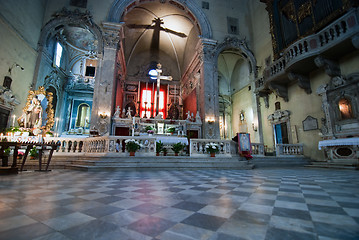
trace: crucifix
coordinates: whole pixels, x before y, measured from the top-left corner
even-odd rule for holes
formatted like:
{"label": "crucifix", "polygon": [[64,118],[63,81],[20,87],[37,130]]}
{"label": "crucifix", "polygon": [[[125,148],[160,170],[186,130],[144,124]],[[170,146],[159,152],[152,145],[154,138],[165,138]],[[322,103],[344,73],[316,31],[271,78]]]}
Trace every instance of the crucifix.
{"label": "crucifix", "polygon": [[[159,62],[157,65],[156,73],[157,71],[157,93],[156,110],[156,116],[158,116],[159,112],[159,103],[160,95],[159,97],[160,87],[160,83],[161,79],[163,80],[167,80],[171,81],[172,80],[172,76],[161,76],[162,70],[162,66]],[[166,93],[169,94],[169,93],[170,92]]]}

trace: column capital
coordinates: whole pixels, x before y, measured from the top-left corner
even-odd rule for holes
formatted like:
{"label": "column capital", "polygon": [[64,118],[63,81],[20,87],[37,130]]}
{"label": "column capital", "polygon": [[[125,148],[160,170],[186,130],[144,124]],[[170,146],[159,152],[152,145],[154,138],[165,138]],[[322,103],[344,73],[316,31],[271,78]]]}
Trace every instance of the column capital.
{"label": "column capital", "polygon": [[201,61],[213,62],[214,60],[215,55],[216,51],[217,41],[212,39],[203,38],[199,38],[201,39],[199,40],[196,48],[199,53],[199,54]]}
{"label": "column capital", "polygon": [[102,22],[103,31],[103,35],[105,46],[111,48],[117,48],[117,46],[120,40],[120,31],[124,23]]}

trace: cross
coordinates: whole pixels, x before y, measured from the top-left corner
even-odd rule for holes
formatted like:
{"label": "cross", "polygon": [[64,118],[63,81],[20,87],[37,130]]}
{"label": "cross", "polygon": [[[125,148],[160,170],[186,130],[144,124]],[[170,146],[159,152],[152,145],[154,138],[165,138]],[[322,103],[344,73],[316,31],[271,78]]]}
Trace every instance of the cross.
{"label": "cross", "polygon": [[[167,80],[172,81],[172,76],[161,76],[162,71],[161,67],[163,66],[159,63],[157,65],[157,70],[156,68],[157,74],[157,93],[156,110],[156,116],[158,116],[159,112],[159,101],[160,95],[159,97],[160,87],[160,82],[161,78],[163,80]],[[169,94],[168,92],[167,94]]]}

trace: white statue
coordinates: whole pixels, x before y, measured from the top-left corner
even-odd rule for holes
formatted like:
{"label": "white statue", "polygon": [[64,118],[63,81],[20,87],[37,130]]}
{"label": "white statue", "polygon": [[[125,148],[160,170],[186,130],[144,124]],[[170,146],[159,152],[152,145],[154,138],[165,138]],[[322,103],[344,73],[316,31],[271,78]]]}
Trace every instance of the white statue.
{"label": "white statue", "polygon": [[131,113],[132,111],[130,107],[129,106],[126,114],[127,118],[132,119],[132,114]]}
{"label": "white statue", "polygon": [[116,110],[114,114],[114,118],[120,118],[121,109],[118,105],[116,108]]}
{"label": "white statue", "polygon": [[186,114],[187,116],[186,120],[191,121],[191,114],[189,110]]}
{"label": "white statue", "polygon": [[202,123],[201,118],[199,112],[200,111],[197,111],[196,116],[196,123]]}

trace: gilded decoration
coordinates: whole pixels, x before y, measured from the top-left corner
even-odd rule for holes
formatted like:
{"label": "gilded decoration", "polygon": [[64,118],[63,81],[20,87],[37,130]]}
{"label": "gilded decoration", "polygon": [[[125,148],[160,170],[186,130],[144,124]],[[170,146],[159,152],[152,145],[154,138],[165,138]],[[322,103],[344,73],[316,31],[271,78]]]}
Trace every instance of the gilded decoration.
{"label": "gilded decoration", "polygon": [[[47,92],[43,86],[40,86],[37,91],[30,90],[28,95],[26,104],[23,109],[23,113],[17,120],[20,127],[23,127],[27,129],[31,129],[34,135],[39,135],[43,130],[43,133],[50,131],[54,124],[54,112],[52,103],[53,101],[53,92]],[[46,114],[45,122],[42,122],[42,120],[45,116],[43,115]],[[44,105],[45,107],[45,113],[44,110]]]}

